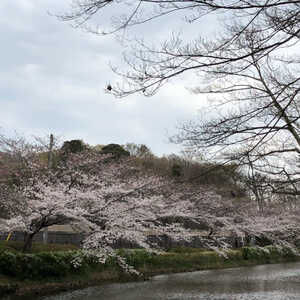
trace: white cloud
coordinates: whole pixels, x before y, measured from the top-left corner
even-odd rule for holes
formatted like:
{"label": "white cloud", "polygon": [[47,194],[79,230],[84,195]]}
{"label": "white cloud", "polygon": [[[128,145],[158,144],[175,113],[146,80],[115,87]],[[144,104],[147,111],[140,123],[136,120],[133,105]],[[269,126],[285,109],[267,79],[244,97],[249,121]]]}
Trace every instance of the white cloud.
{"label": "white cloud", "polygon": [[[194,116],[197,110],[203,105],[204,99],[197,95],[192,95],[187,91],[182,83],[170,84],[163,88],[159,94],[150,99],[137,95],[122,100],[116,99],[104,92],[105,85],[109,82],[113,82],[115,76],[107,65],[109,61],[117,64],[121,62],[122,47],[111,37],[99,37],[71,28],[68,24],[59,22],[56,18],[48,14],[46,10],[57,11],[63,11],[61,1],[55,0],[40,1],[30,0],[0,0],[0,43],[1,47],[0,68],[0,126],[4,128],[13,128],[21,132],[29,134],[43,135],[52,132],[62,135],[67,139],[80,138],[91,144],[122,143],[131,142],[147,144],[157,154],[169,153],[178,150],[178,146],[168,144],[166,132],[173,133],[177,122]],[[149,27],[149,35],[154,34]]]}

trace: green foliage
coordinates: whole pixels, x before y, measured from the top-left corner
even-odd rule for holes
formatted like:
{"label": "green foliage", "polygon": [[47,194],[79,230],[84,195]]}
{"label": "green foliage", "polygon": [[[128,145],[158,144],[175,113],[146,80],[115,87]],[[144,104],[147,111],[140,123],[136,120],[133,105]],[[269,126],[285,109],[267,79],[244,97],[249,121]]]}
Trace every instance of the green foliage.
{"label": "green foliage", "polygon": [[86,148],[82,140],[73,140],[69,141],[65,141],[61,149],[63,153],[75,153],[84,151]]}
{"label": "green foliage", "polygon": [[131,250],[126,250],[122,249],[124,250],[119,250],[118,254],[126,258],[126,261],[127,263],[135,268],[139,268],[144,266],[147,264],[151,264],[155,255],[155,254],[149,252],[141,249]]}
{"label": "green foliage", "polygon": [[[88,269],[89,265],[88,259],[79,251],[50,252],[42,252],[34,254],[25,254],[18,252],[2,251],[0,254],[0,270],[1,274],[11,276],[22,279],[38,279],[52,277],[62,277],[75,273],[81,273]],[[80,258],[80,264],[73,263]]]}
{"label": "green foliage", "polygon": [[202,269],[213,268],[217,268],[223,265],[225,260],[224,257],[219,256],[216,252],[210,251],[194,251],[196,252],[184,253],[168,253],[164,255],[160,255],[153,257],[152,265],[156,267],[160,267],[172,270],[184,271]]}
{"label": "green foliage", "polygon": [[[120,249],[117,254],[126,258],[127,263],[142,272],[147,274],[171,272],[180,272],[216,268],[234,267],[246,265],[251,265],[265,263],[274,263],[299,260],[299,254],[292,249],[285,247],[268,246],[266,247],[245,247],[241,249],[227,251],[224,256],[220,255],[216,252],[203,249],[184,247],[175,248],[160,254],[150,253],[145,250],[139,249],[130,250],[128,249]],[[115,257],[110,257],[105,264],[100,264],[94,256],[85,256],[81,250],[73,251],[41,252],[32,254],[24,254],[16,251],[2,250],[0,253],[0,274],[18,279],[28,279],[37,280],[51,278],[64,278],[78,274],[88,274],[89,271],[98,272],[108,271],[115,272],[116,276],[123,276],[123,271],[119,266]]]}
{"label": "green foliage", "polygon": [[182,174],[182,166],[180,164],[176,163],[174,163],[171,168],[172,174],[172,175],[176,177],[180,177]]}
{"label": "green foliage", "polygon": [[243,259],[248,260],[254,260],[260,262],[271,263],[276,262],[281,259],[288,260],[288,261],[295,260],[299,257],[299,253],[295,252],[295,250],[288,247],[283,247],[275,246],[269,245],[271,246],[261,247],[243,247],[241,250]]}
{"label": "green foliage", "polygon": [[1,274],[12,276],[14,276],[17,274],[21,274],[21,270],[22,271],[18,262],[17,256],[18,254],[13,252],[7,251],[2,251],[4,252],[0,252],[0,270]]}
{"label": "green foliage", "polygon": [[260,260],[265,259],[269,257],[269,251],[263,250],[259,247],[243,247],[242,250],[242,255],[245,260]]}
{"label": "green foliage", "polygon": [[205,269],[216,268],[233,267],[245,265],[253,265],[259,263],[273,263],[298,260],[299,256],[291,248],[280,248],[273,246],[269,246],[267,247],[247,247],[235,250],[228,250],[223,256],[215,252],[206,249],[186,247],[179,247],[171,249],[167,252],[158,255],[142,250],[120,250],[119,254],[124,256],[129,264],[140,270],[147,272],[157,272],[157,270],[164,272],[178,272]]}
{"label": "green foliage", "polygon": [[115,157],[113,158],[119,158],[123,156],[130,156],[130,153],[128,151],[124,150],[124,148],[118,144],[109,144],[103,147],[102,148],[101,153],[106,154],[111,154]]}
{"label": "green foliage", "polygon": [[227,257],[221,256],[217,253],[206,249],[187,247],[178,247],[171,249],[167,252],[159,254],[159,255],[148,252],[144,250],[120,250],[119,254],[125,257],[127,262],[128,263],[138,269],[146,272],[150,270],[157,271],[155,270],[166,271],[174,271],[178,272],[185,271],[211,268],[215,268],[235,266],[239,265],[243,259],[240,250],[233,251],[233,250],[227,252]]}

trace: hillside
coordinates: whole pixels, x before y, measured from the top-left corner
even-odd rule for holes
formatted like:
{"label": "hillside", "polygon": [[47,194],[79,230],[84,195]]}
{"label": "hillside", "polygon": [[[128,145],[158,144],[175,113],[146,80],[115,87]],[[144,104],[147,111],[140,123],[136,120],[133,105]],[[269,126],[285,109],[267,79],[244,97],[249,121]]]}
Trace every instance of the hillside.
{"label": "hillside", "polygon": [[[233,244],[227,240],[235,238],[243,243],[256,240],[256,243],[263,245],[273,243],[296,243],[299,232],[299,219],[297,210],[289,209],[277,202],[266,203],[263,210],[258,207],[257,202],[252,200],[247,196],[247,192],[238,179],[239,174],[234,166],[223,166],[214,164],[189,162],[174,156],[167,158],[158,158],[151,154],[141,157],[125,155],[116,155],[112,152],[106,152],[90,149],[84,149],[78,152],[56,153],[56,163],[54,168],[49,171],[44,162],[35,163],[46,155],[37,154],[39,158],[30,168],[30,172],[23,168],[15,184],[8,180],[8,185],[14,188],[1,196],[1,205],[11,219],[5,230],[23,230],[28,233],[29,240],[42,229],[53,225],[72,224],[86,233],[88,237],[84,247],[91,248],[104,249],[116,240],[121,238],[142,247],[156,247],[154,242],[147,237],[154,235],[176,240],[188,241],[196,237],[201,239],[203,246],[210,248],[225,248]],[[7,164],[3,170],[12,170]]]}

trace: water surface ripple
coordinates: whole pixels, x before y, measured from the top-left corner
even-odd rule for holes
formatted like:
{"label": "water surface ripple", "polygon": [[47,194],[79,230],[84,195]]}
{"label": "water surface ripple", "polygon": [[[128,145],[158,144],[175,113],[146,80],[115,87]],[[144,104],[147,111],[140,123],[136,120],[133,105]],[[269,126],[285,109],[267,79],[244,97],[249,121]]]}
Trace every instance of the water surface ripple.
{"label": "water surface ripple", "polygon": [[140,282],[116,284],[110,284],[71,292],[67,292],[56,295],[36,298],[36,300],[143,300],[263,300],[292,300],[296,299],[300,300],[300,263],[290,263],[286,264],[266,265],[251,267],[245,267],[232,269],[204,271],[167,275],[155,276],[151,280],[144,282]]}

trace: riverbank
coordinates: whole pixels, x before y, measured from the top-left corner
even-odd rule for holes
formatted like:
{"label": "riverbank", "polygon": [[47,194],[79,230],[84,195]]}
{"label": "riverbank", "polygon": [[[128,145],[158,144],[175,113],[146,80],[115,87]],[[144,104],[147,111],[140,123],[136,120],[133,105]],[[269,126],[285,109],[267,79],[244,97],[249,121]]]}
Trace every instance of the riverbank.
{"label": "riverbank", "polygon": [[20,295],[42,295],[77,289],[91,286],[100,285],[104,283],[136,281],[139,280],[145,280],[151,276],[159,274],[186,272],[201,270],[229,268],[262,264],[279,263],[296,261],[300,261],[300,255],[287,248],[281,249],[269,246],[264,248],[255,248],[247,247],[235,250],[231,250],[227,252],[227,257],[223,257],[212,251],[189,248],[179,248],[170,250],[159,255],[150,254],[142,250],[121,250],[121,252],[127,259],[128,263],[132,265],[144,275],[139,277],[126,274],[112,261],[104,265],[93,265],[81,272],[69,274],[63,276],[40,279],[35,279],[17,278],[13,276],[0,275],[0,297],[7,294]]}

